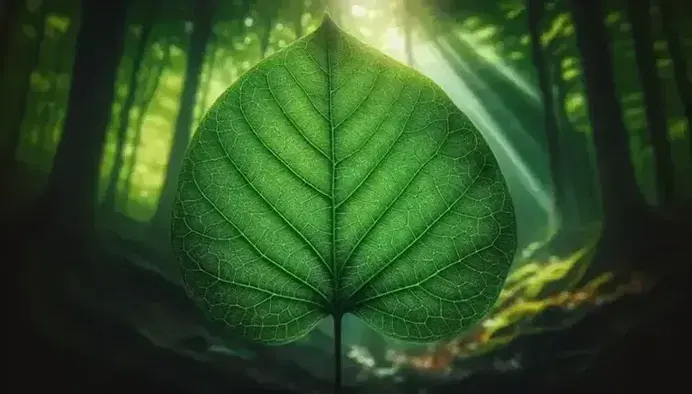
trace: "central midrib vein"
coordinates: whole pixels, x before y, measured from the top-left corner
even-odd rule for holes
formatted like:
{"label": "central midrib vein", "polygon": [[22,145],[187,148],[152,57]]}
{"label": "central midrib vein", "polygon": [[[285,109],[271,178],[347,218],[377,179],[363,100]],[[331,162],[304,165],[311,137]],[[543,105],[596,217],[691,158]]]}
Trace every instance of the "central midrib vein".
{"label": "central midrib vein", "polygon": [[332,312],[337,314],[340,313],[339,296],[340,281],[337,274],[338,270],[336,259],[336,211],[337,207],[336,202],[336,193],[335,189],[336,183],[336,176],[335,131],[333,117],[333,102],[331,50],[331,43],[333,30],[330,25],[326,32],[326,49],[327,70],[328,88],[328,119],[330,130],[331,162],[332,167],[331,172],[331,202],[332,224],[331,260],[332,266],[332,283],[333,287]]}

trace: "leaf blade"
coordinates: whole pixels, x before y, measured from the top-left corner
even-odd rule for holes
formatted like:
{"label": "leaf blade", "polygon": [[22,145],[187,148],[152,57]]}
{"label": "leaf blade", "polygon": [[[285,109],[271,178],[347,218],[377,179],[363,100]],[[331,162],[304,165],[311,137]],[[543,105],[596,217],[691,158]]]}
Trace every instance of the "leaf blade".
{"label": "leaf blade", "polygon": [[[186,157],[173,223],[173,243],[186,271],[186,287],[208,309],[227,309],[227,323],[251,338],[269,343],[282,343],[301,338],[327,314],[353,313],[378,331],[397,338],[416,341],[434,340],[460,332],[481,317],[499,295],[516,247],[516,229],[511,201],[500,168],[480,134],[434,82],[341,32],[328,18],[317,31],[262,62],[238,81],[214,104],[201,124]],[[218,203],[222,209],[210,210],[199,202],[208,191],[210,204]]]}

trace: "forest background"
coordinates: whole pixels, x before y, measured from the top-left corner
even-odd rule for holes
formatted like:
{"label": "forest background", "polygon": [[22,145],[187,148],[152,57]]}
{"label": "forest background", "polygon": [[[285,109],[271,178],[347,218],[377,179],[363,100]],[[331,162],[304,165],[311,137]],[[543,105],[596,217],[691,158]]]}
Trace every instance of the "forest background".
{"label": "forest background", "polygon": [[[552,365],[540,355],[560,338],[575,352],[551,351],[551,360],[577,352],[566,370],[572,371],[595,362],[587,349],[608,344],[672,309],[690,264],[690,199],[692,195],[692,87],[689,55],[692,51],[692,13],[687,2],[674,0],[569,1],[335,0],[173,0],[169,1],[11,0],[3,3],[1,42],[2,105],[0,111],[3,192],[0,207],[7,251],[17,251],[19,306],[45,336],[83,348],[99,343],[93,321],[79,321],[80,314],[95,313],[103,320],[113,320],[159,347],[208,355],[218,345],[246,362],[275,357],[276,353],[225,337],[214,330],[199,332],[200,321],[182,295],[167,236],[172,202],[183,156],[198,122],[216,98],[244,72],[318,26],[325,9],[349,33],[425,74],[440,84],[483,133],[506,175],[516,205],[520,250],[506,288],[493,311],[477,328],[451,341],[413,348],[389,342],[354,324],[348,342],[353,384],[414,380],[424,387],[485,372]],[[330,333],[326,328],[285,352],[301,372],[322,364]],[[259,373],[285,384],[292,374],[282,366]],[[307,374],[297,385],[320,386],[322,377]],[[590,338],[583,343],[564,336],[567,331]],[[602,341],[586,334],[595,323]],[[172,325],[178,327],[174,336],[162,333]]]}

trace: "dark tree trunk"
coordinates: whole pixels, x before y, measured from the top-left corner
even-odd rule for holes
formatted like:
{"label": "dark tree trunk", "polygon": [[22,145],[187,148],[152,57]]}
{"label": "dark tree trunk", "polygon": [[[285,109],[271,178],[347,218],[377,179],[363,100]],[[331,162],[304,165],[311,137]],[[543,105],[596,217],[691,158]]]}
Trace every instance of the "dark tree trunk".
{"label": "dark tree trunk", "polygon": [[557,120],[555,116],[554,101],[550,70],[547,65],[540,39],[541,35],[540,25],[544,12],[544,4],[542,0],[527,0],[527,15],[531,40],[531,50],[533,62],[537,75],[542,96],[545,136],[547,142],[550,172],[553,185],[554,205],[555,213],[558,217],[560,222],[564,219],[565,202],[563,197],[565,190],[564,174],[561,170],[561,155],[560,138]]}
{"label": "dark tree trunk", "polygon": [[97,237],[94,236],[94,215],[100,163],[114,95],[117,68],[123,51],[127,0],[113,0],[106,2],[95,0],[81,0],[81,24],[77,36],[66,120],[62,138],[59,143],[45,191],[27,215],[18,214],[8,229],[12,228],[12,234],[6,243],[18,252],[13,259],[17,277],[11,283],[23,316],[36,302],[51,310],[63,310],[70,288],[69,274],[86,269],[93,260]]}
{"label": "dark tree trunk", "polygon": [[196,120],[200,121],[204,115],[209,97],[210,90],[216,65],[218,48],[219,47],[218,42],[220,38],[217,34],[212,34],[207,45],[207,51],[209,59],[207,62],[206,73],[204,73],[204,80],[200,89],[198,102],[196,106]]}
{"label": "dark tree trunk", "polygon": [[155,4],[149,6],[147,18],[143,24],[137,47],[134,54],[132,68],[129,78],[127,94],[119,115],[120,116],[116,138],[117,138],[117,144],[113,166],[110,173],[108,182],[102,206],[105,211],[112,212],[116,210],[118,181],[123,170],[124,162],[124,150],[127,137],[127,132],[130,125],[130,117],[135,104],[136,95],[139,80],[138,76],[141,68],[150,36],[154,26],[155,14],[158,9]]}
{"label": "dark tree trunk", "polygon": [[599,176],[603,215],[603,225],[599,248],[599,253],[585,275],[585,279],[605,270],[625,271],[631,268],[633,264],[651,265],[651,261],[643,256],[651,251],[643,251],[648,247],[643,236],[645,230],[651,231],[651,217],[647,206],[635,179],[629,148],[629,137],[624,122],[616,90],[609,38],[605,26],[603,4],[597,1],[571,0],[572,15],[574,23],[577,46],[580,53],[588,111],[593,133],[596,160]]}
{"label": "dark tree trunk", "polygon": [[38,135],[38,139],[43,144],[40,148],[44,151],[52,151],[55,147],[56,140],[55,135],[57,120],[60,116],[61,108],[68,89],[61,89],[59,82],[62,74],[68,72],[72,61],[71,50],[74,44],[74,38],[78,28],[78,22],[72,20],[66,32],[61,36],[51,57],[53,57],[53,82],[51,85],[51,95],[48,101],[44,115],[46,116],[45,120],[40,120],[40,127]]}
{"label": "dark tree trunk", "polygon": [[22,129],[22,125],[27,113],[29,98],[32,92],[31,81],[31,75],[38,65],[40,61],[40,55],[44,45],[46,25],[45,14],[45,5],[42,5],[40,10],[36,14],[35,26],[36,30],[36,35],[35,44],[29,60],[29,66],[23,77],[21,85],[26,87],[21,93],[16,111],[12,116],[13,121],[9,129],[10,135],[6,155],[7,158],[13,158],[21,141]]}
{"label": "dark tree trunk", "polygon": [[46,213],[49,217],[49,224],[46,229],[59,229],[54,235],[61,239],[61,246],[76,253],[83,248],[85,239],[91,232],[99,178],[99,171],[114,95],[117,70],[123,51],[126,12],[128,4],[127,0],[114,0],[106,2],[95,0],[82,0],[81,25],[77,34],[75,56],[63,135],[58,145],[44,198]]}
{"label": "dark tree trunk", "polygon": [[662,92],[662,88],[658,73],[653,45],[654,41],[652,35],[650,12],[651,5],[649,0],[628,0],[627,9],[634,43],[635,57],[639,74],[639,79],[642,87],[646,117],[650,139],[653,148],[658,202],[662,205],[669,205],[675,198],[675,170],[671,152],[671,145],[668,139],[668,126]]}
{"label": "dark tree trunk", "polygon": [[170,216],[178,184],[178,178],[185,152],[188,146],[191,135],[191,124],[193,119],[195,104],[202,66],[204,61],[206,46],[212,30],[213,15],[217,0],[199,0],[196,4],[194,26],[187,53],[187,61],[185,75],[173,140],[159,203],[157,210],[152,220],[152,225],[155,231],[167,228],[170,222]]}
{"label": "dark tree trunk", "polygon": [[6,74],[6,69],[10,53],[13,40],[13,33],[17,22],[19,22],[22,8],[23,2],[19,0],[7,0],[0,19],[0,78],[4,78]]}
{"label": "dark tree trunk", "polygon": [[61,75],[69,73],[73,62],[73,56],[72,49],[75,43],[75,37],[78,31],[79,25],[79,20],[74,20],[69,23],[68,29],[60,39],[54,56],[55,64],[53,68],[56,83],[53,96],[49,105],[48,118],[42,127],[40,140],[44,141],[43,149],[49,151],[55,151],[59,138],[56,134],[63,132],[58,126],[65,109],[69,89],[61,87],[59,83]]}
{"label": "dark tree trunk", "polygon": [[587,96],[589,117],[592,125],[597,164],[599,172],[605,217],[614,223],[627,223],[639,216],[644,211],[645,203],[635,179],[629,148],[629,137],[624,123],[620,104],[615,87],[609,39],[604,23],[604,15],[601,2],[585,2],[571,0],[577,44],[581,57],[585,90]]}
{"label": "dark tree trunk", "polygon": [[688,60],[685,55],[682,42],[678,32],[680,21],[679,12],[685,11],[677,9],[675,2],[671,0],[660,0],[658,3],[661,16],[663,29],[667,42],[670,55],[673,63],[674,75],[678,93],[683,104],[688,126],[688,138],[690,157],[692,158],[692,118],[692,76],[690,72]]}

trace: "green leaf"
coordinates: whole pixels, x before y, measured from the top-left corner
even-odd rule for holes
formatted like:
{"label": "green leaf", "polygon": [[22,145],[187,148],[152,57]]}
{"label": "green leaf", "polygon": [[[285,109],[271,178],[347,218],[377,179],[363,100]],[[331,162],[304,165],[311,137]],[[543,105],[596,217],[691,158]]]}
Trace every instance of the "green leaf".
{"label": "green leaf", "polygon": [[480,133],[434,82],[342,32],[327,17],[319,29],[257,65],[226,91],[205,115],[186,155],[172,221],[172,242],[184,269],[184,282],[189,293],[214,319],[222,321],[249,339],[275,344],[293,341],[309,333],[325,316],[352,313],[383,334],[407,341],[433,341],[462,332],[482,317],[499,295],[515,253],[516,229],[512,202],[498,164]]}

